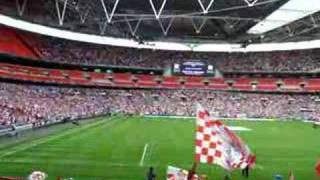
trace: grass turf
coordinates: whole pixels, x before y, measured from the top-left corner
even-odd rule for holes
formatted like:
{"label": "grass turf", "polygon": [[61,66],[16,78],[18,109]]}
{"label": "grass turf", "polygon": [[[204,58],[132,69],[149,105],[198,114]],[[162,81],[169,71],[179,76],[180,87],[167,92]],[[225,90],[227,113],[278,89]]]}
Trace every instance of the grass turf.
{"label": "grass turf", "polygon": [[[154,119],[137,117],[113,117],[84,122],[79,126],[68,124],[54,126],[44,129],[28,132],[19,137],[0,139],[0,176],[20,176],[24,177],[33,170],[40,170],[45,172],[49,175],[48,179],[54,179],[59,176],[64,177],[72,177],[79,180],[90,179],[138,180],[143,179],[149,166],[154,166],[159,179],[165,179],[166,167],[172,165],[188,169],[192,166],[194,146],[194,120],[190,120],[158,118]],[[252,131],[244,132],[237,132],[249,145],[257,156],[257,167],[252,171],[249,180],[271,180],[275,174],[282,174],[286,180],[289,169],[293,169],[296,179],[315,180],[315,172],[314,167],[316,159],[320,156],[320,130],[312,129],[310,124],[299,122],[281,122],[277,121],[271,122],[227,121],[228,125],[240,126],[252,129]],[[198,171],[208,175],[210,179],[222,179],[226,172],[216,166],[200,164]],[[149,144],[141,167],[140,163],[145,144]],[[232,179],[242,179],[239,171],[232,172]]]}

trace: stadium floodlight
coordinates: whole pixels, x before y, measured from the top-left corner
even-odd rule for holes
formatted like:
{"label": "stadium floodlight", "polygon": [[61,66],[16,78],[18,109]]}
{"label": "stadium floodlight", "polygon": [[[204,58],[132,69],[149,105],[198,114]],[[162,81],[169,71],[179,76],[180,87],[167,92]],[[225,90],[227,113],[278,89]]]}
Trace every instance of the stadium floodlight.
{"label": "stadium floodlight", "polygon": [[272,13],[263,20],[258,23],[247,31],[250,34],[260,34],[265,33],[267,32],[283,26],[300,19],[313,14],[319,11],[320,11],[319,0],[307,0],[309,1],[301,0],[291,0],[289,1],[283,5],[277,10]]}

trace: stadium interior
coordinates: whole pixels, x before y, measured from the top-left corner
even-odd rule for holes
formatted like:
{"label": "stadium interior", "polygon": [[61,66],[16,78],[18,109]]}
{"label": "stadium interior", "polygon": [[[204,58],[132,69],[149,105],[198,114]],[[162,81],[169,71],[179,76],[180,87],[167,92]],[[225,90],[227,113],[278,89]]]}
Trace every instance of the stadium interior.
{"label": "stadium interior", "polygon": [[[165,179],[170,180],[244,179],[259,180],[316,180],[320,178],[320,0],[314,0],[96,0],[0,0],[0,180],[42,180],[46,179],[111,180]],[[214,136],[218,141],[209,140]],[[209,156],[213,150],[214,156]]]}

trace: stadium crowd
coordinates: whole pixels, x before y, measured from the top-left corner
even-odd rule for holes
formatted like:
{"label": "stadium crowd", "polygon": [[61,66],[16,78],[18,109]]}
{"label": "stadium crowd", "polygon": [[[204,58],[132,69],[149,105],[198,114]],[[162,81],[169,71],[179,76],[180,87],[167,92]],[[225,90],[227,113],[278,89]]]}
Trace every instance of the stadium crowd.
{"label": "stadium crowd", "polygon": [[45,121],[53,121],[60,120],[67,118],[75,119],[80,118],[91,117],[100,114],[104,114],[107,109],[106,107],[108,103],[105,98],[101,98],[96,92],[93,95],[80,93],[75,89],[51,87],[33,86],[16,85],[4,83],[0,83],[0,110],[1,114],[0,121],[0,127],[8,127],[13,124],[47,123]]}
{"label": "stadium crowd", "polygon": [[119,113],[145,115],[170,115],[195,116],[195,105],[198,101],[206,107],[212,108],[212,112],[215,116],[224,117],[270,118],[299,118],[314,119],[320,116],[320,108],[319,97],[312,95],[302,95],[245,93],[229,92],[219,92],[203,90],[124,90],[78,88],[47,86],[24,85],[5,83],[0,83],[0,127],[4,128],[9,127],[14,124],[43,123],[50,121],[62,120],[66,118],[75,119],[89,117],[111,113]]}
{"label": "stadium crowd", "polygon": [[296,72],[298,71],[303,72],[316,71],[320,70],[320,49],[312,50],[280,52],[238,53],[194,53],[182,52],[147,50],[124,48],[105,46],[95,45],[62,40],[54,38],[42,38],[42,40],[34,45],[43,56],[43,58],[50,61],[68,63],[91,65],[112,65],[136,67],[165,68],[173,64],[173,62],[182,62],[180,61],[199,59],[214,65],[222,72],[228,71],[243,72]]}

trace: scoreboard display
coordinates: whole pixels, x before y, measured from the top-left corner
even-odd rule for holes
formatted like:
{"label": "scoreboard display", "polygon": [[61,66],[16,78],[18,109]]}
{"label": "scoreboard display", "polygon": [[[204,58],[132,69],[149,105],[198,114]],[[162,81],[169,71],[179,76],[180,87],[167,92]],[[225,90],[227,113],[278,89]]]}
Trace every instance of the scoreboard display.
{"label": "scoreboard display", "polygon": [[190,61],[185,61],[181,63],[177,63],[173,64],[172,69],[173,74],[180,75],[200,76],[213,76],[215,75],[215,71],[214,66],[205,62],[197,60],[188,60]]}

